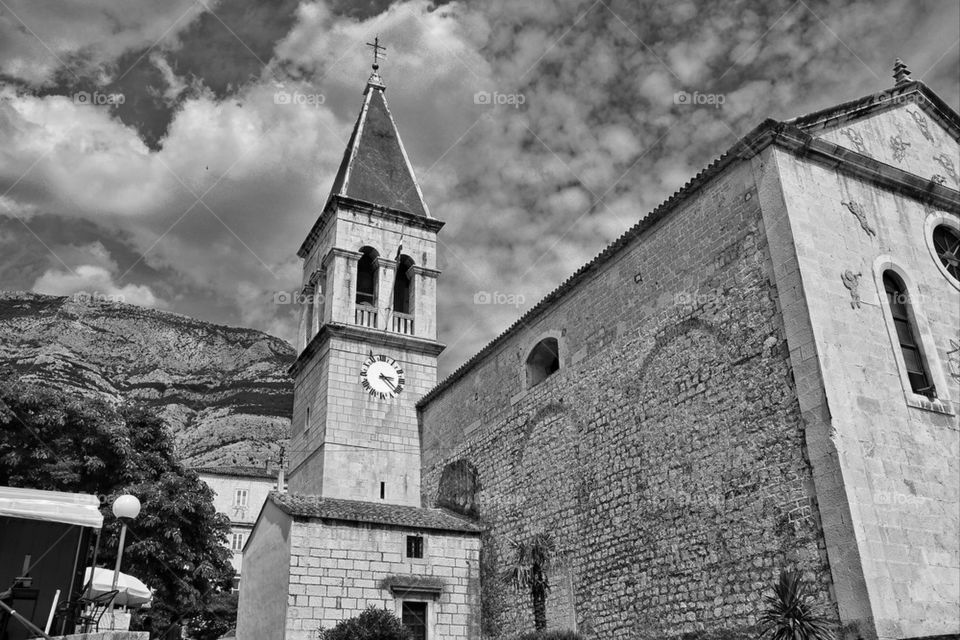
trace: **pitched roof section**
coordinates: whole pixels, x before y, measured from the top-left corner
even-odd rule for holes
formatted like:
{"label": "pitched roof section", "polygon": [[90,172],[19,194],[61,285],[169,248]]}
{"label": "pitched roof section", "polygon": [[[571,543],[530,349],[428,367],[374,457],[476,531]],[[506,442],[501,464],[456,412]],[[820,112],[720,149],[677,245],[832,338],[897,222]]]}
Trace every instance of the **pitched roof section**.
{"label": "pitched roof section", "polygon": [[954,139],[960,139],[960,116],[934,92],[921,81],[907,81],[886,90],[785,121],[811,134],[862,119],[907,104],[915,104],[947,130]]}
{"label": "pitched roof section", "polygon": [[911,185],[908,192],[913,198],[925,194],[937,199],[938,206],[950,206],[944,200],[956,203],[957,191],[934,183],[926,183],[921,179],[862,155],[814,138],[814,133],[838,118],[866,117],[881,109],[893,108],[904,94],[919,93],[929,100],[916,102],[927,105],[928,114],[935,108],[945,126],[958,126],[960,116],[922,82],[912,81],[889,90],[783,122],[767,119],[739,140],[617,239],[538,302],[500,334],[439,383],[416,403],[417,409],[423,409],[513,335],[531,323],[578,284],[596,272],[636,238],[644,233],[658,221],[671,213],[683,202],[733,163],[752,157],[773,143],[831,166],[841,167],[846,163],[861,162],[861,166],[851,168],[856,176],[881,175],[887,180],[905,181]]}
{"label": "pitched roof section", "polygon": [[365,89],[363,106],[352,133],[331,190],[331,197],[342,196],[423,217],[430,217],[428,210],[384,96],[384,88],[370,81]]}
{"label": "pitched roof section", "polygon": [[248,478],[277,479],[277,471],[273,470],[269,470],[263,467],[255,467],[235,465],[221,465],[219,466],[193,467],[192,470],[200,474],[243,477]]}
{"label": "pitched roof section", "polygon": [[350,522],[360,522],[416,529],[423,529],[469,533],[481,533],[481,528],[469,519],[442,508],[426,508],[321,497],[310,495],[271,492],[270,500],[287,514],[294,516]]}

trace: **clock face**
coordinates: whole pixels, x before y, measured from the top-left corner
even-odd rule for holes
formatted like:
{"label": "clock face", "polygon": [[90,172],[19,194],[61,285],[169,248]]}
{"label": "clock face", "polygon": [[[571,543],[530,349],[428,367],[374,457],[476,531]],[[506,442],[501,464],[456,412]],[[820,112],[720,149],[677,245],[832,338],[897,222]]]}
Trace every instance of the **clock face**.
{"label": "clock face", "polygon": [[397,362],[388,356],[371,354],[363,363],[360,374],[360,381],[362,386],[374,398],[383,399],[397,397],[403,389],[405,382],[404,372]]}

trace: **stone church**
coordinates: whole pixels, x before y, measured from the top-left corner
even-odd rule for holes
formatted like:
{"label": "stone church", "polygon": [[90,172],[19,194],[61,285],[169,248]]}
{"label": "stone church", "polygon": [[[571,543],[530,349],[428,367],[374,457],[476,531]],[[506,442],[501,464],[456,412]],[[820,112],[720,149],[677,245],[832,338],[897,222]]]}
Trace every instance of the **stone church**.
{"label": "stone church", "polygon": [[765,120],[650,213],[637,212],[638,223],[439,385],[436,379],[437,234],[442,226],[426,206],[384,98],[384,86],[376,70],[366,86],[363,105],[325,208],[297,253],[304,260],[304,309],[295,379],[290,493],[270,495],[245,548],[238,631],[239,640],[305,640],[372,605],[396,611],[417,639],[498,638],[533,627],[528,594],[515,594],[499,577],[510,558],[510,541],[549,531],[556,543],[547,604],[550,627],[575,629],[589,639],[671,638],[723,630],[747,637],[781,568],[798,568],[812,585],[819,605],[849,640],[957,638],[960,633],[960,441],[960,117],[898,61],[891,89],[787,121]]}

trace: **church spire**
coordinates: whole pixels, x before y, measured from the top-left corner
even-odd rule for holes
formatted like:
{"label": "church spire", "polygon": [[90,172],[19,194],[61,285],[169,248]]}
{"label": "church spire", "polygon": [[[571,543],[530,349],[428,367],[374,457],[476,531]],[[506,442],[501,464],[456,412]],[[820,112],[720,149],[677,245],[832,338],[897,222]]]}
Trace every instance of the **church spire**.
{"label": "church spire", "polygon": [[376,37],[373,43],[367,43],[373,50],[372,72],[364,91],[364,101],[332,187],[330,197],[341,197],[422,217],[431,217],[384,96],[385,86],[379,72],[379,61],[385,58],[385,48]]}

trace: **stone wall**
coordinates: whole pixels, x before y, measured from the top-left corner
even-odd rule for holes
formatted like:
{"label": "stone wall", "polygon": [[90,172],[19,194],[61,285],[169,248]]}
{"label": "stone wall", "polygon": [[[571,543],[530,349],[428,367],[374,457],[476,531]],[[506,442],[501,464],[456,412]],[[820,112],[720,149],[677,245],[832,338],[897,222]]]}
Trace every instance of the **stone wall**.
{"label": "stone wall", "polygon": [[[777,275],[784,307],[805,307],[785,314],[795,370],[804,382],[800,386],[801,406],[809,424],[818,423],[819,442],[810,444],[831,564],[837,577],[841,612],[846,620],[859,620],[865,637],[898,638],[955,633],[960,626],[960,464],[960,431],[957,420],[960,377],[951,370],[951,358],[958,359],[960,324],[960,285],[940,269],[930,247],[930,235],[935,224],[958,226],[958,211],[935,211],[907,197],[782,152],[769,151],[757,170],[781,194],[764,204],[765,222],[795,254],[782,253]],[[891,164],[929,178],[940,156],[960,157],[958,144],[910,103],[824,135],[828,139],[848,139],[853,131],[865,150]],[[904,279],[937,400],[912,393],[898,366],[898,351],[886,306],[881,274],[892,268]],[[898,147],[905,142],[904,157],[883,156]]]}
{"label": "stone wall", "polygon": [[[436,357],[399,348],[332,337],[324,344],[322,352],[311,360],[297,376],[294,413],[295,417],[291,443],[296,451],[289,489],[296,493],[309,493],[339,498],[380,502],[380,482],[384,483],[384,503],[420,506],[420,460],[418,424],[414,402],[436,384]],[[360,370],[371,351],[394,358],[403,370],[406,380],[405,389],[396,398],[374,399],[360,384]],[[296,428],[297,416],[305,416],[307,406],[312,407],[311,418],[313,425],[309,431]]]}
{"label": "stone wall", "polygon": [[[386,608],[400,615],[400,604],[405,596],[396,596],[390,589],[390,583],[423,584],[441,588],[439,597],[409,595],[408,599],[428,602],[428,637],[464,640],[479,637],[479,564],[480,540],[478,535],[406,530],[370,525],[298,520],[293,523],[290,565],[290,601],[288,611],[286,640],[314,640],[322,620],[328,629],[338,621],[355,617],[368,607]],[[405,558],[406,535],[422,535],[424,539],[424,559]]]}
{"label": "stone wall", "polygon": [[289,565],[291,526],[290,518],[269,500],[265,504],[245,548],[245,578],[239,595],[237,629],[237,640],[285,640],[284,630],[287,617],[288,586],[290,581]]}
{"label": "stone wall", "polygon": [[[477,509],[490,530],[484,541],[484,632],[489,638],[533,627],[528,594],[514,594],[496,578],[510,558],[509,542],[542,529],[553,533],[558,548],[547,612],[552,627],[576,627],[590,638],[672,638],[696,630],[741,629],[757,622],[762,596],[782,567],[798,566],[813,583],[827,614],[836,617],[798,404],[758,200],[749,164],[733,165],[646,229],[538,315],[523,320],[517,329],[421,409],[424,503],[463,491],[463,473],[447,473],[458,485],[440,492],[439,481],[447,465],[466,459],[478,472]],[[535,343],[547,334],[559,339],[562,369],[532,389],[525,389],[524,360]]]}

